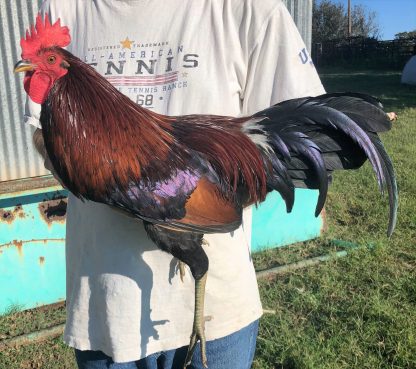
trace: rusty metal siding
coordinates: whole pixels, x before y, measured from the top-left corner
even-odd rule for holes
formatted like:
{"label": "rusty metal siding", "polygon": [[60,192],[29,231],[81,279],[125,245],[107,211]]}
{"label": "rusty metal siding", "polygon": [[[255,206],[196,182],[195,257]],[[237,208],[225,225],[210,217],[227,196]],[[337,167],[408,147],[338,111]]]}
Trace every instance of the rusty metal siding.
{"label": "rusty metal siding", "polygon": [[43,175],[48,173],[44,168],[39,156],[32,145],[32,139],[33,129],[23,123],[23,109],[25,98],[25,94],[22,87],[22,76],[13,74],[13,67],[15,62],[20,59],[20,38],[24,31],[33,20],[42,0],[14,0],[12,1],[0,1],[0,57],[0,172],[0,181]]}
{"label": "rusty metal siding", "polygon": [[36,188],[26,189],[30,182],[37,182],[29,179],[18,181],[19,190],[11,194],[7,192],[7,182],[0,185],[0,315],[12,309],[22,310],[60,301],[65,298],[65,233],[66,199],[67,193],[58,186],[44,187],[45,183],[37,183],[43,188]]}
{"label": "rusty metal siding", "polygon": [[311,51],[312,29],[312,0],[282,0],[285,4],[293,18],[297,26],[309,52]]}

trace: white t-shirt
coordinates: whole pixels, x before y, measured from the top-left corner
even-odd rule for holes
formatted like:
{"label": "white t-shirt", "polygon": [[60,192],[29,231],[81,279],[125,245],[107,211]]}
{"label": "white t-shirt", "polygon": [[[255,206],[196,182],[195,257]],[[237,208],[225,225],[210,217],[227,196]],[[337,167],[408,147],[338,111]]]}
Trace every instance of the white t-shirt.
{"label": "white t-shirt", "polygon": [[[285,99],[324,93],[323,88],[301,38],[284,4],[279,0],[111,0],[77,0],[67,1],[49,0],[42,5],[53,21],[60,17],[62,24],[70,28],[72,40],[68,50],[93,66],[122,92],[141,105],[167,115],[205,113],[238,116],[250,114]],[[155,352],[176,348],[189,344],[193,315],[194,282],[189,270],[182,284],[176,270],[176,261],[168,254],[161,251],[148,239],[141,222],[123,215],[102,204],[80,201],[70,194],[67,218],[66,256],[67,260],[67,320],[64,339],[67,344],[82,350],[101,350],[118,362],[137,360]],[[210,261],[204,312],[213,319],[206,323],[206,337],[210,340],[228,335],[246,326],[261,316],[262,310],[254,270],[249,253],[250,217],[245,216],[246,235],[241,227],[231,234],[205,235],[209,245],[204,247]],[[28,120],[36,126],[40,107],[30,102]]]}

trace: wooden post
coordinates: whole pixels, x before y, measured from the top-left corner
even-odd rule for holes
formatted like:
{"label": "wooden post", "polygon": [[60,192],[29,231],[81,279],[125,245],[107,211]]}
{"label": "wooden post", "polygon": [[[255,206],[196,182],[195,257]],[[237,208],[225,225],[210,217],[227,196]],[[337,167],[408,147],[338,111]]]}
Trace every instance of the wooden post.
{"label": "wooden post", "polygon": [[348,0],[348,37],[350,38],[352,34],[352,28],[351,11],[351,0]]}

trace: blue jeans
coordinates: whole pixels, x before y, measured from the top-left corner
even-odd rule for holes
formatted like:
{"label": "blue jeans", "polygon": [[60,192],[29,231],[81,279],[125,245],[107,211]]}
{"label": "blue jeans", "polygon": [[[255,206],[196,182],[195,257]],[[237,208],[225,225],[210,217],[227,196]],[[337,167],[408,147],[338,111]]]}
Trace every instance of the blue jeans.
{"label": "blue jeans", "polygon": [[[228,336],[208,342],[206,343],[208,364],[209,369],[249,369],[253,361],[258,330],[258,320],[246,327]],[[100,351],[85,351],[75,350],[75,355],[79,369],[182,369],[185,359],[187,351],[187,346],[181,348],[152,354],[136,362],[118,363],[114,363],[112,359]],[[199,344],[194,353],[191,365],[187,368],[192,369],[204,369],[200,356]]]}

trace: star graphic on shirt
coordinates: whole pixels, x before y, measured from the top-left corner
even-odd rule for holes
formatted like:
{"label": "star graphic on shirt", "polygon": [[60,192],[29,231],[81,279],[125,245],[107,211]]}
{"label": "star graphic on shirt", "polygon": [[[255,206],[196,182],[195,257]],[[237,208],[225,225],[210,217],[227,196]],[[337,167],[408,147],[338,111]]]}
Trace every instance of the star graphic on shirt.
{"label": "star graphic on shirt", "polygon": [[135,42],[134,41],[130,41],[128,38],[127,36],[126,39],[122,41],[119,42],[121,43],[123,48],[126,48],[131,49],[131,45]]}

